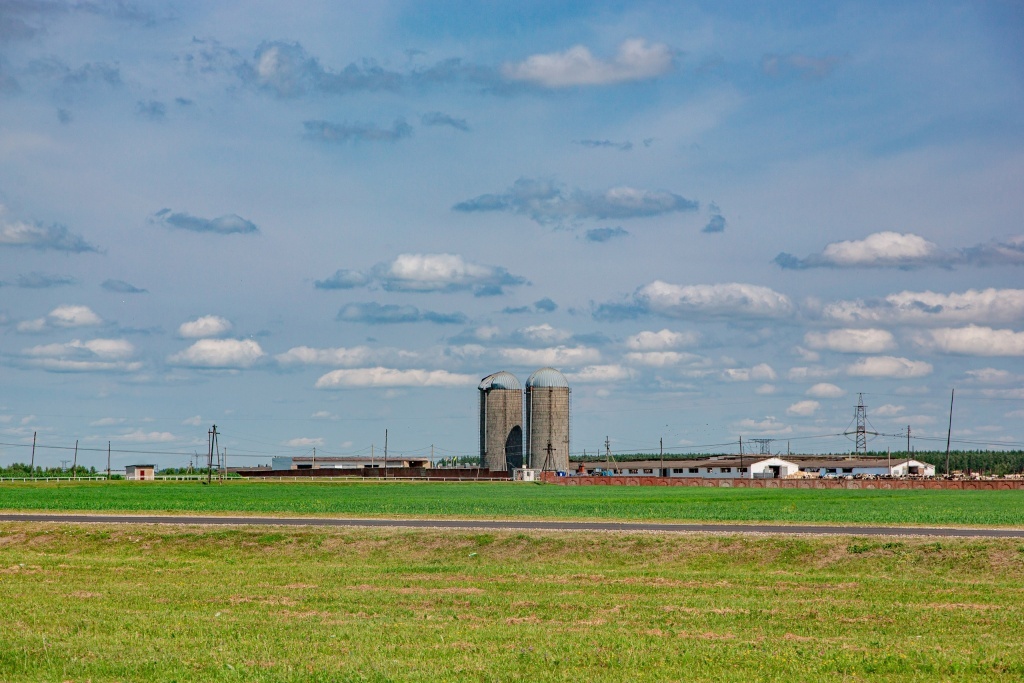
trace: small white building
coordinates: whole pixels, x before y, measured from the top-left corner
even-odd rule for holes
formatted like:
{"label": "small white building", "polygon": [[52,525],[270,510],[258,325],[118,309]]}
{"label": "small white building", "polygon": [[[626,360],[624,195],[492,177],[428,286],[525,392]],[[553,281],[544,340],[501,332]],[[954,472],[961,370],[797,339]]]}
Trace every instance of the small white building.
{"label": "small white building", "polygon": [[155,479],[156,466],[153,464],[146,464],[144,465],[128,465],[125,469],[125,477],[127,480],[142,481],[147,480],[151,481]]}
{"label": "small white building", "polygon": [[682,477],[724,479],[747,478],[782,478],[795,474],[798,470],[797,464],[777,457],[745,456],[724,456],[709,459],[693,460],[602,462],[584,463],[583,468],[588,475],[633,477],[646,476],[677,478]]}

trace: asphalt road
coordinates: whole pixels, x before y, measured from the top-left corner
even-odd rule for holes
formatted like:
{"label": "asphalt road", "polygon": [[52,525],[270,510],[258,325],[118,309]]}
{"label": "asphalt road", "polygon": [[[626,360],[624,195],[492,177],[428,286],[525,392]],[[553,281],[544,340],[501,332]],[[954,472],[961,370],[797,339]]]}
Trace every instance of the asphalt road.
{"label": "asphalt road", "polygon": [[619,531],[686,533],[698,532],[778,534],[882,536],[922,536],[996,538],[1024,538],[1024,529],[912,527],[791,525],[767,524],[713,524],[703,523],[683,524],[553,521],[511,521],[424,519],[403,519],[290,518],[251,516],[150,515],[99,515],[77,514],[2,513],[0,522],[40,522],[137,524],[296,526],[396,528],[435,528],[467,530]]}

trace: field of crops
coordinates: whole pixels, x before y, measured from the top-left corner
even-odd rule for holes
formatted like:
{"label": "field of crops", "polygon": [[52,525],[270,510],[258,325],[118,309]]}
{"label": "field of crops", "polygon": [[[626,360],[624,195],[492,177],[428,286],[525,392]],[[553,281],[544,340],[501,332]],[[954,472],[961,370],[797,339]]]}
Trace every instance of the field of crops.
{"label": "field of crops", "polygon": [[1024,675],[1024,545],[1017,541],[915,540],[631,534],[488,534],[386,530],[83,526],[0,523],[0,681],[236,681],[637,680],[1020,680]]}
{"label": "field of crops", "polygon": [[827,523],[1024,526],[1024,491],[866,490],[813,490],[632,487],[568,487],[514,483],[342,482],[232,482],[209,485],[193,482],[118,482],[0,483],[0,510],[189,512],[359,516],[678,521],[767,521],[801,523]]}

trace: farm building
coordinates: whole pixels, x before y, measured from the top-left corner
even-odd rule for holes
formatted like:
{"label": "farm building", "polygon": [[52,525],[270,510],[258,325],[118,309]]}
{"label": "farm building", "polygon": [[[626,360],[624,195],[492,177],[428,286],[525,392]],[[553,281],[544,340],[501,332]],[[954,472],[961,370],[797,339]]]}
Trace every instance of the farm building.
{"label": "farm building", "polygon": [[322,457],[304,456],[277,456],[272,459],[271,470],[334,469],[397,468],[432,468],[431,460],[422,458],[412,459],[402,456],[389,457],[386,461],[380,454],[375,456],[326,456]]}
{"label": "farm building", "polygon": [[528,467],[548,471],[567,471],[569,467],[571,391],[565,376],[554,368],[546,367],[536,371],[527,379],[525,394],[526,453]]}
{"label": "farm building", "polygon": [[149,464],[143,465],[130,465],[125,467],[125,478],[128,480],[140,481],[147,480],[151,481],[155,479],[155,475],[156,465]]}
{"label": "farm building", "polygon": [[702,460],[670,461],[663,462],[659,460],[616,462],[590,462],[583,465],[586,474],[602,474],[606,476],[632,476],[723,478],[780,478],[795,474],[799,469],[795,463],[775,457],[768,458],[728,456]]}
{"label": "farm building", "polygon": [[895,477],[912,476],[935,476],[935,465],[916,460],[903,458],[890,460],[876,457],[872,458],[807,458],[793,459],[799,464],[799,471],[812,476],[816,474],[823,477],[876,476],[891,476]]}

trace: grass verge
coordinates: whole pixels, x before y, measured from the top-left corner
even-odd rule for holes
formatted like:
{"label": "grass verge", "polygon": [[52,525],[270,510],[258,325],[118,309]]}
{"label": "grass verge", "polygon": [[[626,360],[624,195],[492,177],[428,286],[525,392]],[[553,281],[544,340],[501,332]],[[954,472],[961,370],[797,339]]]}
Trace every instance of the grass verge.
{"label": "grass verge", "polygon": [[653,681],[678,680],[1020,680],[1024,673],[1024,543],[1007,541],[915,540],[634,534],[460,533],[403,530],[80,526],[55,524],[0,524],[0,681],[350,681],[524,680]]}

